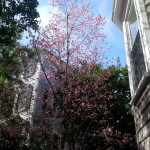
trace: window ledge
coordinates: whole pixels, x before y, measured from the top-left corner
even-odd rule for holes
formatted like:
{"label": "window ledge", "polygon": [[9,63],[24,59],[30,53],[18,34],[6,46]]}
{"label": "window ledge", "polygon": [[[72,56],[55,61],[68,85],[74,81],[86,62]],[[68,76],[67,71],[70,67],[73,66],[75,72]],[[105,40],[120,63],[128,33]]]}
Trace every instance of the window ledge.
{"label": "window ledge", "polygon": [[139,99],[142,95],[147,86],[150,82],[150,72],[146,72],[142,77],[142,79],[141,79],[139,84],[135,92],[134,93],[134,94],[130,103],[132,105],[136,105]]}

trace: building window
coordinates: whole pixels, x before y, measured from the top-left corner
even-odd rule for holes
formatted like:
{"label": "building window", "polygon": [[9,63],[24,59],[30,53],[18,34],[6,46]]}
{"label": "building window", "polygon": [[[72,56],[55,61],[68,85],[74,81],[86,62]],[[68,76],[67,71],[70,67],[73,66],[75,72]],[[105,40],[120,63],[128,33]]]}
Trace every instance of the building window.
{"label": "building window", "polygon": [[23,111],[27,111],[30,107],[31,99],[32,97],[33,87],[34,86],[30,85],[23,84],[21,87],[21,91],[18,96],[16,110],[20,112]]}
{"label": "building window", "polygon": [[129,21],[130,30],[131,34],[132,42],[132,44],[133,46],[136,39],[138,32],[139,29],[138,28],[137,18],[135,10],[135,8],[133,5],[130,10]]}
{"label": "building window", "polygon": [[134,5],[134,3],[133,2],[130,8],[129,17],[128,19],[130,32],[131,39],[132,49],[130,53],[131,63],[133,75],[134,90],[136,90],[143,76],[146,71],[145,63],[144,58],[143,50],[142,45],[142,40],[139,30],[138,22],[137,21],[137,17]]}
{"label": "building window", "polygon": [[43,101],[42,109],[43,107],[44,111],[47,107],[48,94],[48,90],[46,90],[44,94]]}
{"label": "building window", "polygon": [[132,48],[131,55],[132,65],[133,73],[134,81],[134,85],[135,89],[137,88],[138,84],[139,84],[142,77],[146,71],[145,63],[144,60],[144,56],[142,48],[141,40],[139,32],[138,33],[136,37],[135,42]]}

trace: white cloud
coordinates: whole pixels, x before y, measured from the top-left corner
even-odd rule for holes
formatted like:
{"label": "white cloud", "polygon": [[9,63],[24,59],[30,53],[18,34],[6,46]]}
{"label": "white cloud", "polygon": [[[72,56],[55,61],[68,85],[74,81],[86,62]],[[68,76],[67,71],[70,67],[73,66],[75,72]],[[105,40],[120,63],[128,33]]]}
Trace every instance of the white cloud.
{"label": "white cloud", "polygon": [[49,15],[50,10],[50,6],[48,5],[44,5],[46,6],[41,6],[37,8],[38,12],[39,12],[40,16],[39,20],[41,21],[41,25],[44,26],[48,24],[50,19],[50,13]]}
{"label": "white cloud", "polygon": [[[41,4],[37,9],[38,13],[39,11],[40,17],[39,19],[38,17],[38,21],[41,21],[40,26],[42,27],[46,27],[44,26],[48,25],[50,19],[52,19],[52,14],[51,16],[50,12],[56,12],[56,8],[52,8],[48,3],[43,3],[45,4],[41,6]],[[22,45],[26,45],[29,44],[29,39],[27,39],[25,38],[29,36],[29,35],[27,31],[25,31],[22,35],[22,40],[20,40],[20,42]]]}
{"label": "white cloud", "polygon": [[48,25],[50,19],[52,19],[52,13],[57,13],[57,8],[55,8],[51,6],[48,4],[46,5],[44,5],[37,8],[38,11],[40,15],[40,18],[37,20],[41,21],[41,24],[40,25],[44,27],[44,26]]}

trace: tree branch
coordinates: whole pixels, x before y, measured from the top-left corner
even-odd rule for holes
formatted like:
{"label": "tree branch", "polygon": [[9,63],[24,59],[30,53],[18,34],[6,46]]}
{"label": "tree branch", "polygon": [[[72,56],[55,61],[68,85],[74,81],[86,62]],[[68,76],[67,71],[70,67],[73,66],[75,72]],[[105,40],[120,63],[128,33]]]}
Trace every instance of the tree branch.
{"label": "tree branch", "polygon": [[38,49],[35,45],[35,48],[38,58],[40,62],[40,64],[42,68],[42,70],[47,81],[51,88],[53,92],[55,98],[55,92],[53,87],[46,74],[45,70],[43,66],[43,63],[42,63],[40,55],[38,51]]}

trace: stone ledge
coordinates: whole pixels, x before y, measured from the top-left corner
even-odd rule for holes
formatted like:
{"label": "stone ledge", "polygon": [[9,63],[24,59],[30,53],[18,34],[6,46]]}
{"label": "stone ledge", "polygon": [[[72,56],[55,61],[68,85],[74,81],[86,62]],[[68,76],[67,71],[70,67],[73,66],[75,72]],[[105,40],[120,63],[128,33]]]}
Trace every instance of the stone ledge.
{"label": "stone ledge", "polygon": [[138,102],[138,101],[142,95],[147,86],[150,82],[150,72],[146,72],[143,76],[138,86],[136,92],[135,90],[134,96],[133,96],[131,101],[130,104],[135,106]]}
{"label": "stone ledge", "polygon": [[137,106],[132,106],[132,113],[133,113],[135,117],[133,118],[135,118],[135,122],[137,122],[142,116],[142,114],[143,116],[146,112],[145,111],[149,111],[149,112],[147,112],[149,114],[150,111],[149,109],[150,103],[150,84],[148,84],[145,91],[144,92],[140,98],[137,104],[135,105]]}
{"label": "stone ledge", "polygon": [[141,130],[150,120],[150,106],[144,113],[141,117],[140,115],[140,119],[139,117],[138,120],[135,120],[136,130],[138,134],[139,130]]}

